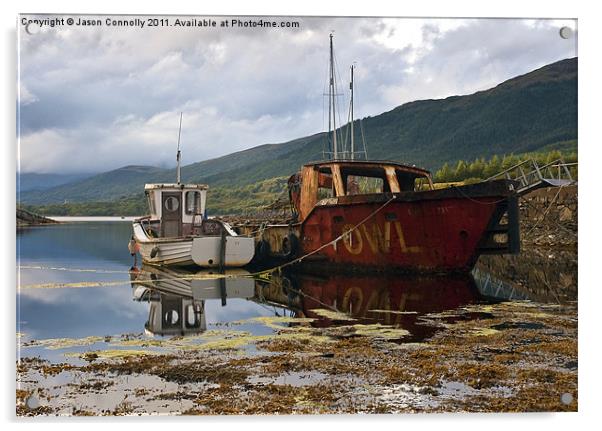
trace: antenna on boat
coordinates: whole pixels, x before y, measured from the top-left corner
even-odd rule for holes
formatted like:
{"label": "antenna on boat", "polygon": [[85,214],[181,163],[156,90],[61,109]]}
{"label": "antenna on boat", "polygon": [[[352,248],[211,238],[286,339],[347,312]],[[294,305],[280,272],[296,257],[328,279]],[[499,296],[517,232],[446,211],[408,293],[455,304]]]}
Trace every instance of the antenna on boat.
{"label": "antenna on boat", "polygon": [[353,100],[354,84],[354,65],[351,65],[350,70],[351,79],[350,82],[350,140],[350,152],[351,160],[354,160],[354,154],[355,150],[354,143],[354,119],[353,104],[354,98]]}
{"label": "antenna on boat", "polygon": [[336,121],[335,108],[336,104],[335,101],[336,93],[335,88],[334,65],[333,42],[333,35],[331,31],[330,36],[330,71],[329,94],[329,132],[331,131],[330,128],[331,122],[330,117],[332,114],[332,122],[333,156],[334,160],[338,159],[337,137],[336,134]]}
{"label": "antenna on boat", "polygon": [[360,128],[360,133],[363,146],[363,150],[356,150],[355,146],[354,125],[354,103],[355,83],[354,79],[355,63],[350,66],[350,82],[349,86],[350,90],[350,97],[348,121],[344,141],[346,146],[347,141],[347,137],[350,133],[350,159],[355,161],[355,152],[359,154],[363,153],[366,160],[368,159],[362,120],[361,117],[358,121]]}
{"label": "antenna on boat", "polygon": [[180,161],[181,156],[180,145],[181,130],[182,124],[182,117],[183,113],[181,112],[179,124],[178,140],[177,149],[177,165],[176,174],[177,184],[180,184],[181,180]]}

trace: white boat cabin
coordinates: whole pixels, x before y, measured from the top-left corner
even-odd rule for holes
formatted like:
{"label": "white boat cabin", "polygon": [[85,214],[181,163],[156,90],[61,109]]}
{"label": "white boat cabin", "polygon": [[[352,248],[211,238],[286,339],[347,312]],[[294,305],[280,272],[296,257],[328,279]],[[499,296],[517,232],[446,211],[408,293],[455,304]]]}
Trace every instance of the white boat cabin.
{"label": "white boat cabin", "polygon": [[206,198],[208,186],[200,184],[177,184],[145,184],[145,192],[148,203],[150,216],[148,217],[150,224],[151,235],[158,237],[182,237],[199,234],[203,220],[206,218]]}

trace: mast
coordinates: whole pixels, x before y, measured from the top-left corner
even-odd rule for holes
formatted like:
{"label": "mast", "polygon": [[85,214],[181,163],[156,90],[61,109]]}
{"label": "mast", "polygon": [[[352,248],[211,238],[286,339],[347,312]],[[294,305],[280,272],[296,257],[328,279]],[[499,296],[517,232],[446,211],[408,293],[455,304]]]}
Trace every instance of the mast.
{"label": "mast", "polygon": [[351,75],[350,88],[351,95],[350,96],[350,122],[351,146],[350,150],[351,154],[351,160],[354,160],[354,123],[353,100],[354,84],[354,67],[355,66],[351,65],[350,70]]}
{"label": "mast", "polygon": [[181,154],[180,147],[180,141],[182,122],[182,115],[183,113],[181,112],[179,124],[178,140],[177,149],[177,163],[176,176],[177,184],[180,184],[181,180],[180,163]]}
{"label": "mast", "polygon": [[[335,89],[334,66],[333,43],[333,35],[334,34],[330,33],[330,74],[329,97],[329,116],[332,112],[332,131],[333,153],[333,158],[338,160],[337,136],[336,135],[336,122],[335,105],[336,107],[335,99],[336,95]],[[329,130],[330,128],[330,118],[329,120]]]}

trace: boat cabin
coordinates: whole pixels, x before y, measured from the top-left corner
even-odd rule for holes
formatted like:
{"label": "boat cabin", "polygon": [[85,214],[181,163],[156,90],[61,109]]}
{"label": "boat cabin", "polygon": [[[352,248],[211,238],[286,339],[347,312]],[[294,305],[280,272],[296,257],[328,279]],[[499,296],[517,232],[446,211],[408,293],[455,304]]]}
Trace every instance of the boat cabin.
{"label": "boat cabin", "polygon": [[198,234],[203,221],[206,217],[206,197],[208,186],[199,184],[146,184],[145,189],[150,215],[148,219],[149,226],[146,230],[156,237],[180,237]]}
{"label": "boat cabin", "polygon": [[337,199],[345,196],[368,195],[391,193],[410,192],[433,189],[433,184],[430,172],[420,168],[387,161],[350,161],[332,160],[304,165],[299,173],[292,176],[289,180],[289,191],[292,205],[298,216],[298,221],[303,221],[319,201],[333,198]]}
{"label": "boat cabin", "polygon": [[159,298],[150,298],[149,316],[145,326],[145,330],[149,335],[172,336],[182,336],[190,334],[196,334],[204,332],[207,328],[204,307],[204,301],[200,301],[176,295],[158,293]]}

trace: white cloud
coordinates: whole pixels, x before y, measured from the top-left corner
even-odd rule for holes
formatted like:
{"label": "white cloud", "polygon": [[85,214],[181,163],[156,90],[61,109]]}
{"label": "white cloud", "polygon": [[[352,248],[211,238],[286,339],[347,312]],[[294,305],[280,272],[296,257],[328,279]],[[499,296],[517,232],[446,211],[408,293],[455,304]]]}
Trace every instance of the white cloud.
{"label": "white cloud", "polygon": [[179,29],[56,28],[43,30],[33,35],[21,35],[21,169],[25,172],[103,171],[130,164],[173,165],[179,112],[184,111],[182,138],[185,164],[266,143],[282,142],[323,130],[323,95],[326,82],[329,32],[335,30],[335,45],[341,92],[345,92],[349,64],[356,62],[357,116],[376,115],[408,101],[470,93],[490,87],[504,80],[561,59],[575,56],[575,41],[559,38],[558,31],[562,24],[576,29],[576,21],[451,19],[291,18],[302,23],[299,30],[266,29],[214,30],[197,28]]}
{"label": "white cloud", "polygon": [[37,102],[39,100],[35,95],[31,93],[25,85],[21,84],[20,86],[19,93],[18,98],[19,96],[19,103],[25,106],[26,105]]}

